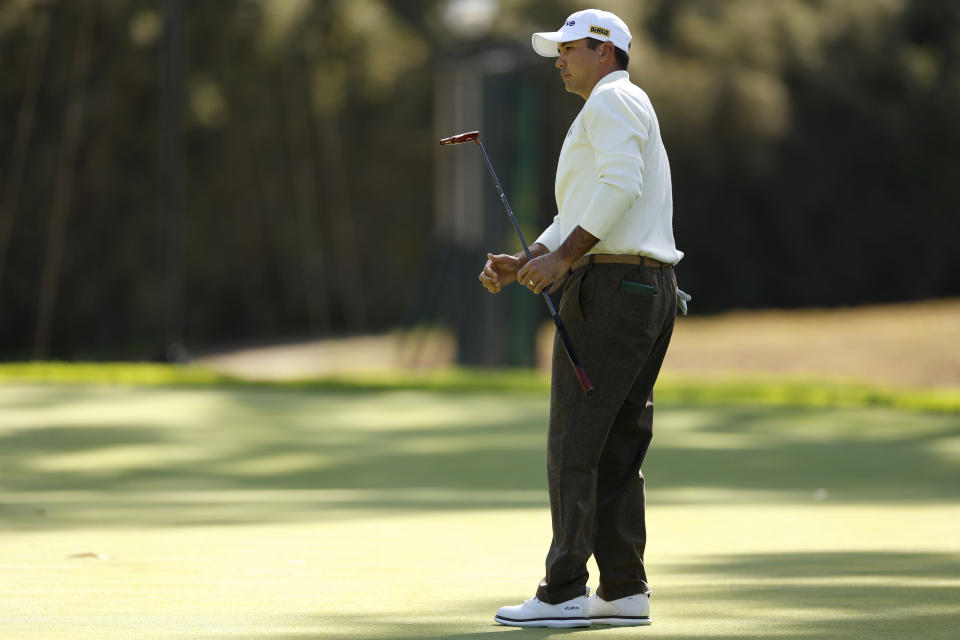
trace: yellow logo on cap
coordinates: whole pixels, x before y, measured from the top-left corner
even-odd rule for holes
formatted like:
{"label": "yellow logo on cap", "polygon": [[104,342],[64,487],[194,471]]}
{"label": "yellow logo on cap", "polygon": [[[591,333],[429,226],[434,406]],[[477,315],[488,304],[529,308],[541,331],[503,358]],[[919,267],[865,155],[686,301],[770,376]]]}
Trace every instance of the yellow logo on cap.
{"label": "yellow logo on cap", "polygon": [[591,25],[588,32],[600,35],[610,38],[610,30],[602,27]]}

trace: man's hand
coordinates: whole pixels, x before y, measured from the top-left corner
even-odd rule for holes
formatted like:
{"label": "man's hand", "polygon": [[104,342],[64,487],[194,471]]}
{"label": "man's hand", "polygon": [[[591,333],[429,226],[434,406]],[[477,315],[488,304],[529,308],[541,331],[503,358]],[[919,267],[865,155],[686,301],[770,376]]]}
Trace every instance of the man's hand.
{"label": "man's hand", "polygon": [[550,252],[529,262],[520,269],[516,276],[520,282],[534,293],[538,294],[566,275],[572,262],[564,259],[559,252]]}
{"label": "man's hand", "polygon": [[491,293],[498,293],[505,286],[516,280],[517,273],[524,264],[517,256],[506,254],[500,254],[496,255],[487,253],[488,259],[479,277],[483,287]]}
{"label": "man's hand", "polygon": [[583,255],[600,240],[586,231],[581,227],[577,225],[556,251],[550,252],[546,247],[534,244],[543,250],[535,255],[534,259],[526,263],[517,274],[518,280],[535,294],[540,294],[543,290],[560,281],[564,278],[574,261]]}

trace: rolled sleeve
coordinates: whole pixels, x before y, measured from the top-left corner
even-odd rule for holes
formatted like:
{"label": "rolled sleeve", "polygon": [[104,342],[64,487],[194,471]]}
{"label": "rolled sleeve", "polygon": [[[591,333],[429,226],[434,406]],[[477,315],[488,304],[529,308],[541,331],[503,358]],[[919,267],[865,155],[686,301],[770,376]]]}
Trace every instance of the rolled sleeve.
{"label": "rolled sleeve", "polygon": [[585,106],[584,117],[585,133],[594,153],[597,175],[597,184],[589,205],[581,217],[580,226],[601,240],[623,216],[643,190],[643,177],[644,163],[642,153],[650,131],[649,122],[630,109],[614,91],[605,91],[591,97],[590,104]]}
{"label": "rolled sleeve", "polygon": [[621,219],[632,204],[637,194],[631,195],[607,183],[599,183],[589,204],[578,225],[598,239],[604,239],[612,227]]}
{"label": "rolled sleeve", "polygon": [[559,247],[563,240],[561,226],[559,220],[559,216],[555,216],[554,220],[550,226],[539,236],[535,242],[547,247],[549,251],[554,251]]}

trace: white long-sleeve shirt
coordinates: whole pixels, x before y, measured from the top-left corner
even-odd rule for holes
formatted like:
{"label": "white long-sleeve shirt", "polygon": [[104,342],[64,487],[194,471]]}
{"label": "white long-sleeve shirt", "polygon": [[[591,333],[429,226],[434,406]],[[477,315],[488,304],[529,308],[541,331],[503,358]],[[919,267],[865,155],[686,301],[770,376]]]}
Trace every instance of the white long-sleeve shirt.
{"label": "white long-sleeve shirt", "polygon": [[569,130],[559,157],[555,187],[558,215],[536,241],[555,251],[578,225],[600,240],[588,253],[644,255],[668,264],[676,264],[685,255],[675,247],[672,222],[673,211],[671,173],[656,114],[646,93],[631,82],[627,71],[618,70],[603,77],[595,86]]}

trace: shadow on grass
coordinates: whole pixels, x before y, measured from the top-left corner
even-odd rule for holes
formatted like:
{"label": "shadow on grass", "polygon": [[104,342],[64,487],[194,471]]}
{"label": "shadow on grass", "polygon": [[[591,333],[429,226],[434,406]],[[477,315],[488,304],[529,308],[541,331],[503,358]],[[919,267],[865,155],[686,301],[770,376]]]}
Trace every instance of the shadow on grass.
{"label": "shadow on grass", "polygon": [[729,640],[763,637],[872,639],[879,638],[912,638],[920,640],[954,639],[960,616],[955,604],[960,600],[960,556],[935,553],[824,552],[785,554],[748,554],[714,558],[695,566],[685,565],[665,568],[676,575],[701,578],[702,585],[672,588],[653,597],[653,626],[649,629],[621,629],[600,625],[586,629],[507,628],[487,621],[500,604],[488,599],[464,603],[463,616],[415,622],[410,614],[382,615],[317,615],[314,621],[315,631],[246,636],[265,639],[356,638],[408,640],[442,638],[453,640],[476,640],[497,632],[524,639],[625,637],[625,633],[676,638],[714,638]]}
{"label": "shadow on grass", "polygon": [[102,449],[127,445],[140,445],[147,446],[167,441],[163,434],[158,430],[140,426],[82,427],[67,425],[60,426],[52,425],[15,432],[0,437],[5,453],[0,455],[6,469],[16,468],[18,459],[28,463],[33,457],[66,452],[76,452],[95,449]]}
{"label": "shadow on grass", "polygon": [[[85,394],[81,388],[33,388],[25,410],[41,412],[26,427],[4,426],[3,411],[18,401],[0,392],[0,492],[90,492],[115,496],[130,493],[132,502],[142,502],[144,493],[183,513],[173,521],[192,524],[242,521],[240,513],[222,514],[201,499],[180,504],[163,496],[168,491],[359,491],[357,500],[339,495],[334,506],[319,498],[310,505],[318,517],[324,509],[448,509],[543,506],[545,502],[545,419],[548,399],[542,394],[434,394],[422,392],[351,393],[254,389],[122,389]],[[937,453],[939,442],[960,437],[956,416],[902,412],[885,409],[761,408],[723,407],[658,407],[655,439],[645,467],[652,500],[658,491],[670,488],[777,492],[777,500],[789,500],[826,487],[832,501],[954,500],[960,497],[960,475],[956,461]],[[274,509],[248,509],[249,519],[282,519],[305,511],[302,500],[283,508],[281,496]],[[123,505],[100,512],[104,524],[123,520]],[[47,423],[37,404],[42,396],[57,410]],[[67,500],[56,511],[64,525],[74,519]],[[139,409],[135,420],[125,416],[115,403]],[[20,517],[16,526],[49,525]],[[484,493],[472,500],[457,496],[456,491]],[[150,519],[149,499],[137,517]],[[449,493],[424,498],[423,490]],[[92,498],[76,509],[90,509]],[[172,515],[160,509],[164,523]]]}
{"label": "shadow on grass", "polygon": [[[707,612],[708,607],[729,602],[728,618],[756,619],[759,627],[772,616],[790,637],[813,638],[954,638],[960,617],[956,603],[960,601],[960,555],[947,553],[849,552],[827,552],[775,554],[742,554],[714,558],[696,565],[665,567],[666,571],[678,576],[687,575],[704,580],[703,586],[677,588],[664,596],[684,603],[685,615]],[[712,603],[703,608],[697,603]]]}

